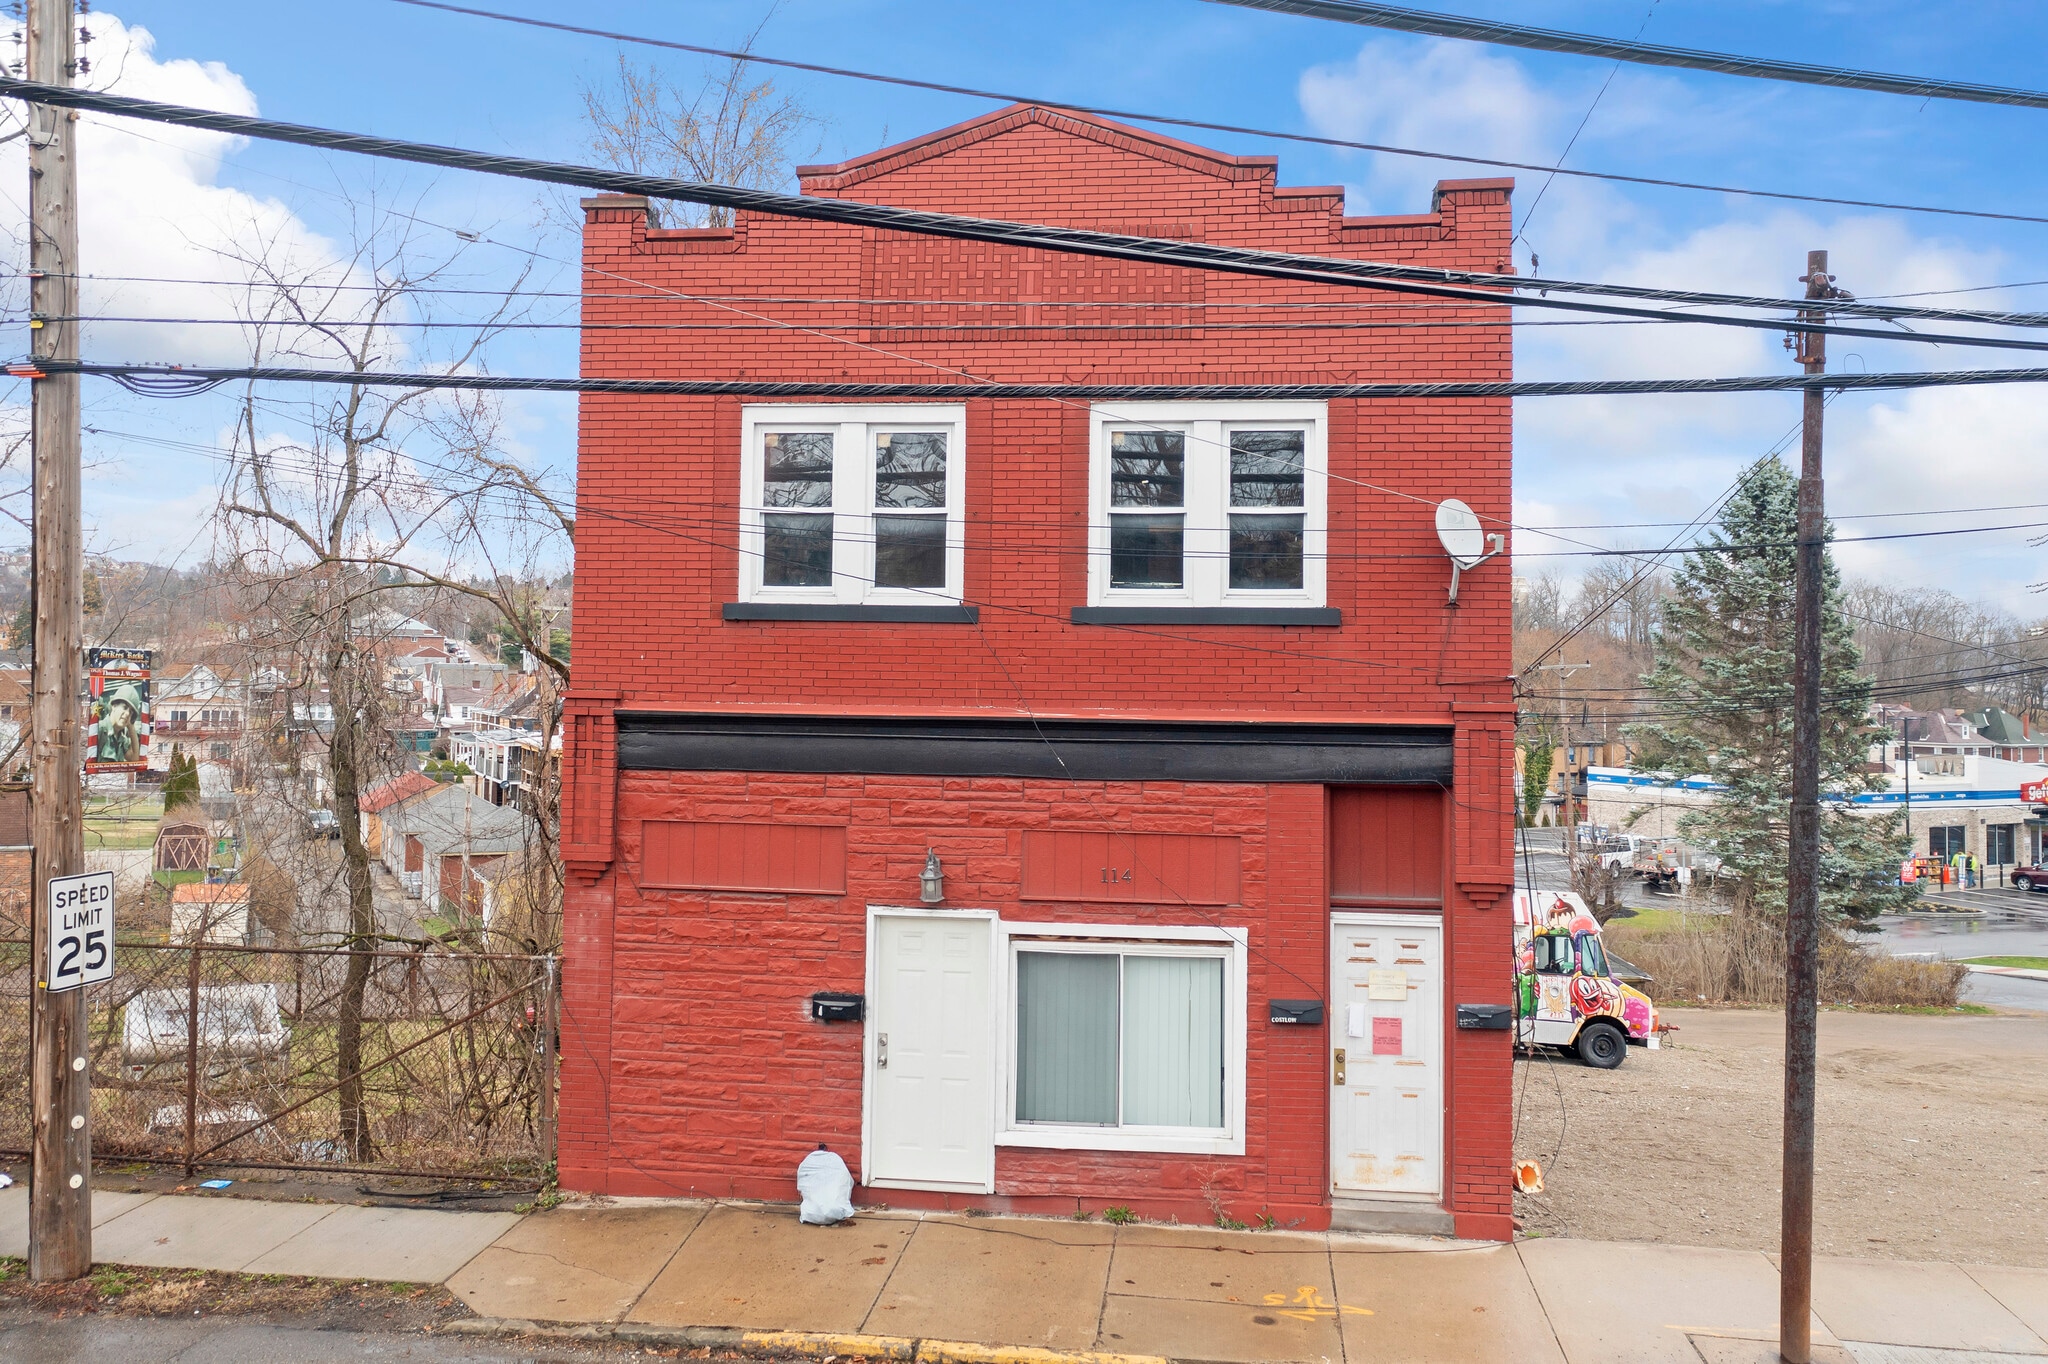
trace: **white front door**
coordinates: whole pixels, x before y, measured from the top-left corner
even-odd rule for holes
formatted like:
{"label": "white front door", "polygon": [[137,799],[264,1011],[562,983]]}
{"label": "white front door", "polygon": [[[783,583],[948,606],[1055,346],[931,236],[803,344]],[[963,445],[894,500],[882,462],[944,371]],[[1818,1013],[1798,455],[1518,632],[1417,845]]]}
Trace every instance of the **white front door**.
{"label": "white front door", "polygon": [[877,911],[871,922],[871,984],[866,1038],[868,1118],[864,1184],[984,1192],[993,1189],[992,919],[960,914],[897,914]]}
{"label": "white front door", "polygon": [[1443,1122],[1442,1043],[1443,1017],[1441,920],[1423,915],[1350,916],[1333,922],[1331,1048],[1333,1193],[1440,1195]]}

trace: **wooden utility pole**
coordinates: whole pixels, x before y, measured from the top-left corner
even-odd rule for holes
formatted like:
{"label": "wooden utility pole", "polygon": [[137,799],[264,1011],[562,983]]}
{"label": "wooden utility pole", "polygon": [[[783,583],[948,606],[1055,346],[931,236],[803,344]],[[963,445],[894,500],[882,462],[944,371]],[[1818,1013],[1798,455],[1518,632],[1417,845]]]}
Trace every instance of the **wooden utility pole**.
{"label": "wooden utility pole", "polygon": [[[1815,1130],[1819,913],[1819,777],[1824,509],[1822,424],[1826,396],[1817,385],[1804,391],[1801,474],[1797,493],[1792,774],[1787,886],[1785,1051],[1782,1154],[1780,1354],[1787,1364],[1811,1364],[1812,1227]],[[1808,252],[1805,298],[1820,301],[1835,296],[1825,250]],[[1825,373],[1825,332],[1796,330],[1798,359],[1809,376]],[[1826,318],[1823,308],[1802,309],[1801,322],[1816,325]]]}
{"label": "wooden utility pole", "polygon": [[1566,760],[1561,780],[1563,794],[1562,813],[1564,824],[1564,851],[1569,870],[1576,871],[1578,853],[1574,815],[1574,795],[1573,760],[1575,753],[1571,740],[1571,732],[1565,697],[1565,683],[1573,673],[1590,668],[1590,662],[1575,664],[1542,664],[1539,670],[1554,672],[1557,678],[1560,728]]}
{"label": "wooden utility pole", "polygon": [[[35,1282],[67,1281],[84,1276],[91,1266],[89,1065],[85,990],[48,991],[49,881],[83,872],[80,714],[82,579],[79,376],[70,372],[32,379],[34,626],[32,730],[33,960],[38,986],[33,990],[31,1030],[32,1152],[28,1265]],[[76,358],[79,282],[74,111],[28,104],[31,354],[36,360]],[[55,86],[73,83],[73,0],[27,0],[27,79]]]}

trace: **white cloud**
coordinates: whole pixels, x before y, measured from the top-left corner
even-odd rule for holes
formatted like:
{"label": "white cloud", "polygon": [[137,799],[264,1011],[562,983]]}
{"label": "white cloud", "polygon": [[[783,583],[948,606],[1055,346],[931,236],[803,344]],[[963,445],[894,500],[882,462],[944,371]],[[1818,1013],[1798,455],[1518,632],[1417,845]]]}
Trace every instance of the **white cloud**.
{"label": "white cloud", "polygon": [[[1861,297],[1988,286],[2008,267],[2001,253],[1919,233],[1900,215],[1791,209],[1767,200],[1662,195],[1562,176],[1551,182],[1516,257],[1527,270],[1531,245],[1542,255],[1541,275],[1783,297],[1800,293],[1806,248],[1825,245],[1840,283]],[[1617,529],[1566,533],[1616,546],[1665,543],[1678,529],[1622,528],[1625,523],[1684,522],[1723,494],[1744,467],[1778,443],[1800,418],[1797,394],[1772,395],[1526,399],[1516,403],[1517,520],[1525,524],[1605,523]],[[1519,59],[1465,44],[1386,37],[1366,42],[1354,60],[1305,72],[1297,90],[1303,111],[1319,132],[1358,140],[1461,151],[1542,165],[1553,163],[1589,109],[1605,72],[1581,67],[1554,84],[1538,80]],[[1830,408],[1830,504],[1843,513],[2023,502],[2021,471],[2048,466],[2038,390],[1971,388],[1840,399]],[[1779,331],[1712,327],[1569,325],[1522,327],[1515,340],[1518,378],[1651,378],[1792,372]],[[1619,150],[1647,141],[1675,165],[1740,146],[1765,95],[1714,88],[1712,106],[1680,78],[1625,70],[1616,76],[1570,156],[1572,165],[1617,164]],[[1842,546],[1841,561],[1849,573],[1928,583],[2034,615],[2043,605],[2024,585],[2048,575],[2048,552],[2030,550],[2019,533]],[[1387,155],[1361,155],[1350,191],[1352,212],[1416,212],[1436,179],[1488,174],[1484,169]],[[1995,351],[1832,337],[1831,369],[1867,371],[1978,367],[2008,362]],[[1572,547],[1548,536],[1521,535],[1519,571],[1579,573],[1585,561],[1533,556]],[[1845,524],[1845,537],[1958,523],[1933,521]],[[1517,222],[1525,221],[1545,177],[1518,173]],[[1522,310],[1525,321],[1569,321],[1571,314]],[[1995,291],[1962,300],[1983,307],[2003,302]],[[2026,517],[1995,515],[1961,518],[1976,525]]]}
{"label": "white cloud", "polygon": [[[84,311],[88,316],[227,317],[236,315],[243,291],[230,287],[152,282],[236,278],[214,252],[231,241],[262,238],[302,259],[334,261],[337,250],[282,202],[219,183],[224,158],[244,140],[217,133],[83,113],[78,132],[80,254]],[[88,20],[94,36],[92,84],[118,93],[242,114],[257,113],[256,98],[241,78],[221,63],[157,58],[154,35],[102,11]],[[248,357],[247,341],[236,327],[100,322],[86,324],[82,349],[95,358],[230,364]],[[0,154],[0,184],[20,185],[26,180],[24,144],[17,139]],[[25,239],[24,201],[11,193],[0,199],[7,234],[18,244]]]}

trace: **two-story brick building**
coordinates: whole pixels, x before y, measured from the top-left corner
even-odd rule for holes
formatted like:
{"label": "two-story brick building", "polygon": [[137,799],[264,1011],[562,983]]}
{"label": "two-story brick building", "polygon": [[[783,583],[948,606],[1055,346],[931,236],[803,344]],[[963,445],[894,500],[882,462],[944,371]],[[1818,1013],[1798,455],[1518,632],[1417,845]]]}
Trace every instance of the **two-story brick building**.
{"label": "two-story brick building", "polygon": [[[1240,401],[1249,385],[1510,376],[1506,309],[744,214],[729,229],[651,230],[642,200],[586,200],[584,373],[612,377],[1234,385],[1238,399],[1173,403],[1037,398],[867,402],[587,395],[581,409],[575,685],[565,707],[562,1184],[622,1194],[791,1198],[796,1163],[821,1142],[844,1154],[871,1202],[1066,1212],[1112,1205],[1207,1222],[1216,1216],[1509,1235],[1509,1034],[1456,1027],[1458,1006],[1508,1001],[1512,711],[1508,572],[1499,564],[1469,573],[1453,607],[1433,507],[1454,496],[1503,527],[1509,511],[1511,416],[1506,400]],[[1303,253],[1490,270],[1508,268],[1509,183],[1445,182],[1424,215],[1347,219],[1340,189],[1280,187],[1273,158],[1229,156],[1093,118],[1018,106],[800,178],[806,195]]]}

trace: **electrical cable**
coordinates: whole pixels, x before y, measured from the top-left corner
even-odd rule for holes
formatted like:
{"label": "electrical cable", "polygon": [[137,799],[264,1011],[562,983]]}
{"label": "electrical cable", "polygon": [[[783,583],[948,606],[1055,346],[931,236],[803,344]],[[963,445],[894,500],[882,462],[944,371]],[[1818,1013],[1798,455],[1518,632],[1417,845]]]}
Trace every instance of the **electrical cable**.
{"label": "electrical cable", "polygon": [[[1385,300],[1332,299],[1307,301],[1277,300],[1088,300],[1082,299],[1040,300],[813,295],[688,294],[649,285],[644,292],[512,290],[512,296],[528,299],[594,300],[711,303],[729,302],[954,307],[1020,307],[1069,309],[1310,310],[1422,310],[1441,308],[1442,304]],[[62,277],[95,282],[140,283],[283,290],[300,286],[290,282],[253,279],[234,280],[191,277],[140,276],[86,272]],[[1864,296],[1859,302],[1870,303],[1889,298],[1925,297],[2048,286],[2048,279],[1896,294]],[[509,296],[506,290],[423,285],[406,289],[409,296],[483,296],[499,299]],[[377,292],[382,286],[323,280],[311,286],[322,293]],[[323,191],[296,180],[266,172],[257,172],[315,194]],[[458,231],[426,219],[393,211],[393,215],[452,232]],[[1545,281],[1507,275],[1528,287],[1545,288]],[[149,139],[131,129],[121,129],[126,135],[168,146],[157,139]],[[480,243],[510,248],[507,244],[469,234]],[[0,272],[0,279],[28,279],[28,275]],[[536,258],[567,264],[535,252]],[[597,272],[624,281],[630,277]]]}
{"label": "electrical cable", "polygon": [[1967,82],[1880,73],[1833,66],[1750,57],[1640,43],[1395,7],[1361,0],[1209,0],[1214,3],[1454,39],[1754,78],[1938,99],[2048,109],[2048,92]]}
{"label": "electrical cable", "polygon": [[[1898,683],[1873,687],[1860,681],[1850,692],[1826,691],[1822,699],[1837,702],[1853,694],[1862,698],[1927,690],[1936,681],[1961,685],[2048,672],[2048,660],[2001,670],[1986,669],[1960,673],[1927,674]],[[1430,671],[1376,660],[1320,654],[1125,626],[1112,628],[1127,634],[1293,658],[1299,660],[1379,667],[1420,674]],[[1750,693],[1664,705],[1639,713],[1638,719],[1662,719],[1741,713],[1784,702],[1784,696],[1774,693]],[[724,539],[682,531],[659,523],[593,506],[579,508],[579,514],[610,520],[719,549],[757,557],[762,553]],[[1066,623],[1061,614],[987,601],[972,604],[1009,614]],[[1662,698],[1646,695],[1642,699],[1653,702]]]}
{"label": "electrical cable", "polygon": [[[1023,323],[990,321],[946,322],[885,322],[860,320],[812,323],[819,329],[876,332],[1059,332],[1063,333],[1156,332],[1271,332],[1574,326],[1668,325],[1681,319],[1510,319],[1455,319],[1376,321],[1217,321],[1198,318],[1104,322],[1043,321]],[[321,321],[317,327],[304,323],[266,319],[103,315],[45,316],[43,322],[319,330],[326,328],[388,328],[399,330],[582,331],[703,331],[732,332],[785,330],[793,324],[783,321],[760,323],[730,322],[700,323],[634,322],[487,322],[393,319]],[[1021,309],[1047,306],[1034,303],[983,304]],[[0,324],[25,322],[27,317],[0,317]],[[887,306],[920,306],[890,302]]]}
{"label": "electrical cable", "polygon": [[1005,104],[1020,104],[1122,120],[1432,160],[1682,190],[1894,211],[2048,224],[2048,216],[1867,200],[1721,185],[1562,167],[1252,127],[945,84],[605,30],[431,0],[395,0],[414,7],[643,46],[711,56],[760,65],[977,98]]}
{"label": "electrical cable", "polygon": [[[1340,286],[1376,288],[1489,306],[1522,306],[1747,328],[1989,348],[2048,349],[2048,344],[1950,333],[1898,332],[1820,322],[1821,311],[1893,320],[1914,317],[2010,326],[2048,326],[2048,314],[1942,309],[1904,309],[1831,298],[1821,310],[1814,301],[1750,297],[1426,268],[1334,257],[1321,257],[894,208],[843,199],[798,196],[418,143],[154,102],[0,76],[0,96],[373,157],[795,218],[1114,259]],[[1551,293],[1582,293],[1621,298],[1653,298],[1684,305],[1793,310],[1799,321],[1684,312],[1558,297]],[[1542,289],[1534,296],[1501,290]]]}
{"label": "electrical cable", "polygon": [[[1448,399],[1804,391],[1808,389],[1868,391],[1997,384],[2048,382],[2048,368],[1874,373],[1842,373],[1647,380],[1420,381],[1408,382],[1246,384],[1139,384],[1051,382],[1016,383],[970,380],[943,382],[733,379],[717,380],[632,379],[595,377],[555,378],[253,366],[177,366],[38,359],[34,373],[77,373],[104,377],[145,396],[193,396],[233,381],[335,384],[356,387],[586,393],[638,396],[698,396],[793,397],[827,399],[906,398],[1108,401],[1205,401]],[[32,377],[25,360],[10,371]]]}

